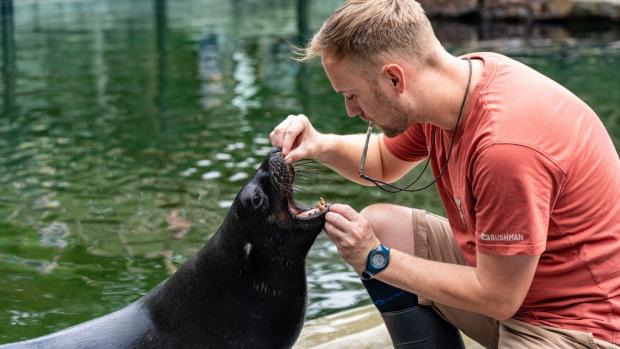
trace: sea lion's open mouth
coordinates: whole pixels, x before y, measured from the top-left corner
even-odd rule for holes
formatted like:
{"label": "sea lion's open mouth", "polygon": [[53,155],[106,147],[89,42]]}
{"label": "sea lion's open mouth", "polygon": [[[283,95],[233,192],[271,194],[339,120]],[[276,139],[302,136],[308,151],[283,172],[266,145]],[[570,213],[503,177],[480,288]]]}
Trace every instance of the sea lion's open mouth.
{"label": "sea lion's open mouth", "polygon": [[299,220],[308,220],[313,218],[318,217],[327,213],[330,204],[325,202],[325,200],[321,197],[319,201],[310,208],[303,208],[297,205],[291,192],[288,196],[288,203],[290,212]]}
{"label": "sea lion's open mouth", "polygon": [[311,208],[305,208],[298,205],[294,199],[292,186],[295,178],[295,171],[292,165],[286,163],[280,151],[278,151],[269,159],[274,173],[274,180],[278,182],[278,187],[286,193],[286,198],[289,210],[292,216],[299,220],[310,220],[322,216],[328,212],[330,204],[325,201],[322,197]]}
{"label": "sea lion's open mouth", "polygon": [[305,208],[298,205],[294,199],[292,185],[294,181],[295,177],[295,172],[293,166],[286,164],[288,171],[290,175],[288,176],[289,180],[287,184],[288,188],[287,193],[287,198],[289,210],[294,217],[299,220],[309,220],[323,215],[327,213],[330,204],[325,201],[323,197],[311,207],[309,208]]}

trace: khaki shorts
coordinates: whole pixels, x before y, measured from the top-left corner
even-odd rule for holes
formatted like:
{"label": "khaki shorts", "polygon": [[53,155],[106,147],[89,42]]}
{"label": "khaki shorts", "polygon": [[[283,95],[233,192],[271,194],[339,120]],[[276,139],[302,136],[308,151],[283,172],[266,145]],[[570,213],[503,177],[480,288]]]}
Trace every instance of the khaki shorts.
{"label": "khaki shorts", "polygon": [[[419,304],[432,306],[441,316],[471,338],[487,348],[510,349],[514,348],[561,349],[587,348],[596,349],[620,349],[618,346],[595,338],[589,333],[543,326],[536,326],[512,319],[504,321],[500,321],[478,314],[442,305],[419,296]],[[414,254],[419,257],[430,260],[462,265],[467,265],[456,244],[448,222],[445,218],[427,212],[423,210],[413,209],[414,243]]]}

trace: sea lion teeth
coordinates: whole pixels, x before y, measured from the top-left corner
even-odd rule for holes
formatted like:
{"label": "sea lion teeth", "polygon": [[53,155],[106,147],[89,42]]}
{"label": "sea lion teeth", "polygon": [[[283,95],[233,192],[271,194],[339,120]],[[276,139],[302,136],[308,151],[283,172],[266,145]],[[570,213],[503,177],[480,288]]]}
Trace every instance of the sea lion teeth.
{"label": "sea lion teeth", "polygon": [[321,213],[325,212],[328,208],[330,204],[325,201],[323,197],[321,197],[319,201],[314,204],[310,209],[297,213],[296,212],[296,217],[301,218],[306,218],[320,215]]}
{"label": "sea lion teeth", "polygon": [[326,207],[326,203],[324,198],[322,197],[320,197],[320,202],[319,200],[318,206],[319,210],[323,211]]}

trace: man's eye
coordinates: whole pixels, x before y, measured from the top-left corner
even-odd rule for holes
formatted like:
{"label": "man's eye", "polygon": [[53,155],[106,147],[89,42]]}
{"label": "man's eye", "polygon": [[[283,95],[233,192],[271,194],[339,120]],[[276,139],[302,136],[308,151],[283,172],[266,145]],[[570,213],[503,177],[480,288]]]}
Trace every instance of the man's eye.
{"label": "man's eye", "polygon": [[346,96],[344,97],[348,100],[352,100],[354,97],[354,95],[349,95],[351,96]]}

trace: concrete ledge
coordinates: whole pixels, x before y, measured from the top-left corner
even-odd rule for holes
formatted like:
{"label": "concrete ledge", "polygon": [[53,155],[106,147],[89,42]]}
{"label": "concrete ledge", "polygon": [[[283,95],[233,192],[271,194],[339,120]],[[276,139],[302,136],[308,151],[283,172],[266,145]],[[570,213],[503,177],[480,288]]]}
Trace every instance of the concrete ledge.
{"label": "concrete ledge", "polygon": [[306,322],[299,339],[294,348],[299,349],[341,349],[348,348],[371,349],[392,348],[389,336],[381,318],[375,307],[371,305],[350,310],[330,315],[317,319]]}
{"label": "concrete ledge", "polygon": [[[364,349],[379,349],[392,348],[391,342],[388,334],[380,315],[374,306],[370,305],[330,315],[317,319],[307,321],[303,329],[299,339],[294,348],[297,349],[345,349],[349,348]],[[467,349],[483,349],[483,347],[465,336],[463,336]]]}

